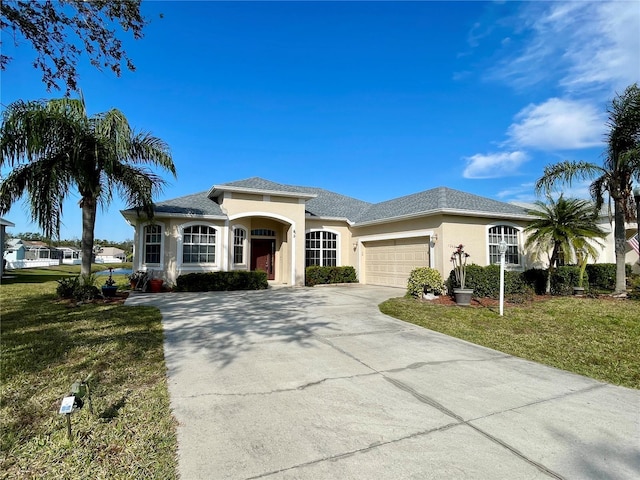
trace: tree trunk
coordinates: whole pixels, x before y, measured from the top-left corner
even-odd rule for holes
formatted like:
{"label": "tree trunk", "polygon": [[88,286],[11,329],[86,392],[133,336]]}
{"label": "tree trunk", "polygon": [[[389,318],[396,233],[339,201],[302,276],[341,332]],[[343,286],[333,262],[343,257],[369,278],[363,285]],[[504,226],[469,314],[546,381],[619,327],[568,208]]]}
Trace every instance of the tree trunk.
{"label": "tree trunk", "polygon": [[626,293],[626,280],[625,261],[626,239],[624,212],[624,204],[622,199],[614,199],[614,233],[615,247],[616,269],[616,279],[615,294]]}
{"label": "tree trunk", "polygon": [[94,230],[96,218],[97,204],[95,199],[89,196],[84,196],[81,202],[82,214],[82,228],[81,249],[82,253],[81,276],[81,282],[91,274],[91,267],[93,256]]}

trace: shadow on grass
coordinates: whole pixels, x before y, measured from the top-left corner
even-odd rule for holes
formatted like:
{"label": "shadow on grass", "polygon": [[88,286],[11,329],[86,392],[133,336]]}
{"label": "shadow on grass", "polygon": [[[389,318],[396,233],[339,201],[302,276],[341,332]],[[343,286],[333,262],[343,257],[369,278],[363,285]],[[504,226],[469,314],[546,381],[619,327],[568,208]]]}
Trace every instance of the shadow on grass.
{"label": "shadow on grass", "polygon": [[119,410],[125,406],[126,402],[126,397],[124,396],[117,401],[113,403],[109,406],[102,412],[97,417],[102,420],[107,422],[113,419],[118,416]]}

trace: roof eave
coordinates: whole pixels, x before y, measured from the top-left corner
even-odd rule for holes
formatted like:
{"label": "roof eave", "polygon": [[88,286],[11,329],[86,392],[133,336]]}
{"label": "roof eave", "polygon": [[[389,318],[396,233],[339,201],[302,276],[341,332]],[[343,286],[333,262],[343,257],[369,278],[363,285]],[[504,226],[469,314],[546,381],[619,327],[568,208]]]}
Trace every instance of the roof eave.
{"label": "roof eave", "polygon": [[283,197],[300,198],[308,200],[317,197],[317,194],[304,193],[300,192],[282,191],[278,190],[258,189],[245,187],[218,185],[214,185],[207,194],[209,198],[215,198],[219,194],[224,192],[241,193],[261,195],[270,195]]}
{"label": "roof eave", "polygon": [[436,209],[422,212],[383,218],[369,221],[360,222],[356,222],[352,225],[355,227],[360,227],[369,226],[392,222],[407,220],[422,217],[436,215],[446,215],[469,216],[489,218],[493,218],[519,220],[529,220],[532,218],[525,214],[488,212],[452,209]]}
{"label": "roof eave", "polygon": [[354,222],[345,217],[338,217],[322,216],[318,216],[307,214],[306,213],[305,218],[309,219],[327,221],[341,221],[346,223],[350,226],[354,226]]}

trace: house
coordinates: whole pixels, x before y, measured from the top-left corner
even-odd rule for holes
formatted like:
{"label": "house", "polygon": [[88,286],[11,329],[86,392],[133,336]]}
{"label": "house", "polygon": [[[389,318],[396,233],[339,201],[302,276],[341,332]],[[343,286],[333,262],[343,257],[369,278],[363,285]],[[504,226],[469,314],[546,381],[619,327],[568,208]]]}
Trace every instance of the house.
{"label": "house", "polygon": [[123,263],[126,259],[126,255],[124,250],[114,247],[97,247],[96,250],[95,259],[95,263]]}
{"label": "house", "polygon": [[523,249],[525,239],[522,231],[530,219],[526,208],[445,187],[440,187],[378,203],[370,203],[320,188],[286,185],[256,177],[214,186],[209,190],[157,203],[154,218],[151,222],[132,209],[121,212],[134,229],[134,270],[153,270],[172,285],[180,274],[224,270],[266,270],[270,282],[303,286],[305,267],[310,265],[355,266],[360,283],[404,287],[411,269],[422,266],[435,267],[446,279],[451,271],[450,257],[454,247],[462,243],[470,257],[469,262],[481,265],[500,263],[499,242],[504,239],[509,246],[506,255],[507,269],[520,270],[536,266]]}
{"label": "house", "polygon": [[81,252],[79,249],[63,246],[65,247],[56,247],[61,253],[61,259],[63,264],[77,265],[81,264]]}
{"label": "house", "polygon": [[39,241],[25,241],[15,238],[8,241],[8,248],[4,253],[3,257],[6,262],[6,267],[12,269],[41,267],[59,265],[62,254],[57,248],[48,246],[45,242]]}
{"label": "house", "polygon": [[[4,252],[5,241],[6,235],[6,227],[16,227],[13,223],[0,217],[0,247],[1,245]],[[0,264],[0,279],[4,271],[4,257],[3,260]]]}

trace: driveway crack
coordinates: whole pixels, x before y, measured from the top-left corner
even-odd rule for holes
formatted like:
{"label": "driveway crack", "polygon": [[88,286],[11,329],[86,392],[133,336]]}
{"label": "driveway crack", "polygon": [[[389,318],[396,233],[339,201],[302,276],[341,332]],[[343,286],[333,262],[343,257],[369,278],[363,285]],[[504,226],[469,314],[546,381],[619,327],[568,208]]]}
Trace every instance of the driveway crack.
{"label": "driveway crack", "polygon": [[253,480],[266,477],[288,471],[321,463],[327,461],[333,461],[349,457],[361,453],[365,453],[380,447],[400,442],[406,440],[440,431],[444,431],[459,425],[458,423],[450,423],[443,426],[427,430],[417,432],[406,436],[391,440],[382,442],[377,442],[366,447],[334,455],[329,456],[315,460],[272,471],[246,478],[246,480]]}

